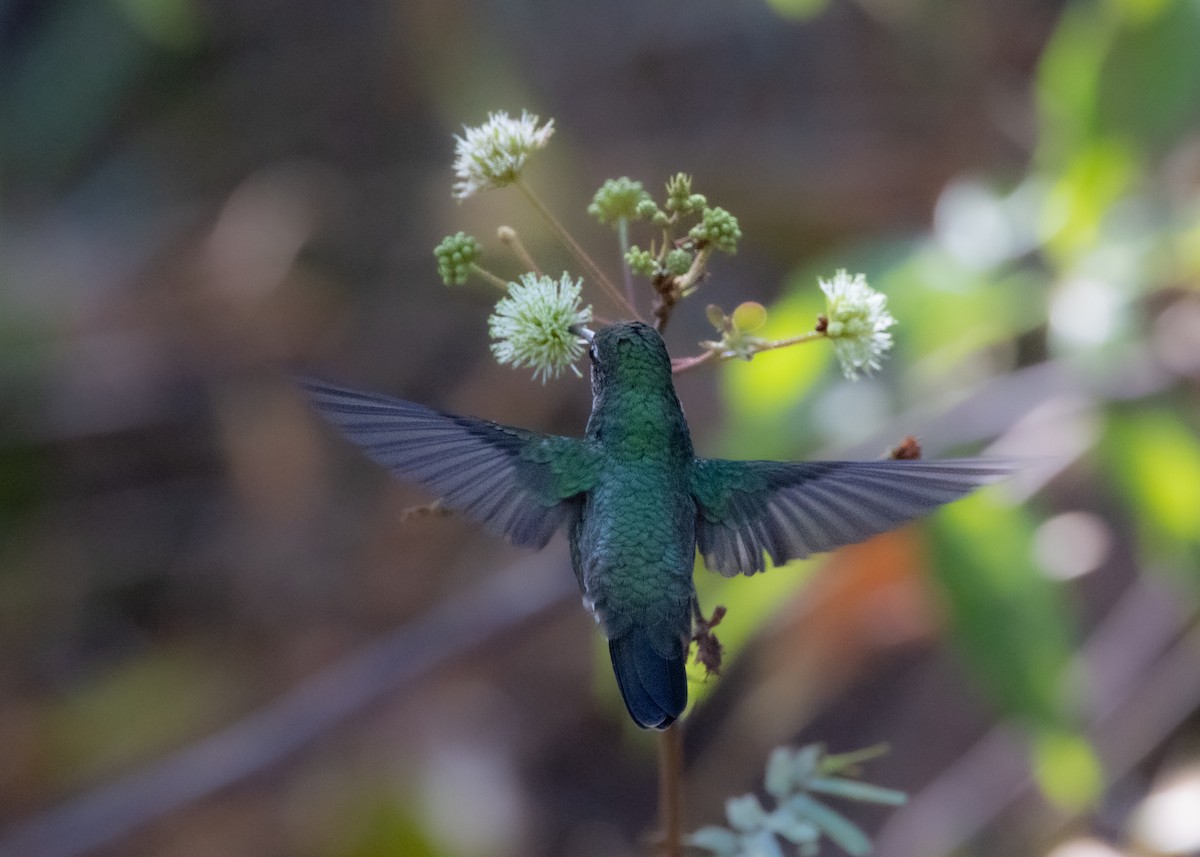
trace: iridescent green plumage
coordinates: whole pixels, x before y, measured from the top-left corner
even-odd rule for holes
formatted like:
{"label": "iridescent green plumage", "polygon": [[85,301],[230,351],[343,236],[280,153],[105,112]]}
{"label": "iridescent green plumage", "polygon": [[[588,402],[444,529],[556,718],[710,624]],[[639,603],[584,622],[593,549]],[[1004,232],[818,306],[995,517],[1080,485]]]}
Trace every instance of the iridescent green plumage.
{"label": "iridescent green plumage", "polygon": [[1011,472],[1009,463],[985,460],[832,462],[729,461],[695,458],[688,428],[673,386],[669,356],[657,331],[632,321],[602,328],[591,341],[593,408],[584,439],[558,437],[439,412],[417,404],[310,381],[304,385],[318,409],[375,460],[437,493],[446,506],[462,511],[518,545],[541,547],[564,524],[568,530],[574,571],[584,599],[608,639],[615,675],[631,717],[644,728],[666,728],[683,712],[687,697],[684,667],[695,607],[692,572],[697,546],[709,567],[725,575],[752,574],[766,568],[765,553],[775,564],[858,541],[897,526]]}
{"label": "iridescent green plumage", "polygon": [[666,728],[686,706],[685,663],[695,597],[691,574],[694,566],[696,505],[686,482],[694,458],[689,431],[672,383],[669,357],[659,334],[645,325],[627,324],[602,329],[591,342],[593,406],[585,441],[603,450],[604,465],[570,534],[575,572],[586,602],[606,635],[617,680],[632,717],[644,727]]}

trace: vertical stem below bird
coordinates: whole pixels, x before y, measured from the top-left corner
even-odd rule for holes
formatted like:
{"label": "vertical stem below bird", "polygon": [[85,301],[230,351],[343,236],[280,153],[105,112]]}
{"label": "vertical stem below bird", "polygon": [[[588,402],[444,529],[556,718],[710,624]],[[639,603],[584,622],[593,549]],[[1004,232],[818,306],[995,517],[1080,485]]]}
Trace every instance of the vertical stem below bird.
{"label": "vertical stem below bird", "polygon": [[667,857],[682,857],[682,727],[677,723],[658,733],[659,765],[659,812],[663,835],[663,854]]}

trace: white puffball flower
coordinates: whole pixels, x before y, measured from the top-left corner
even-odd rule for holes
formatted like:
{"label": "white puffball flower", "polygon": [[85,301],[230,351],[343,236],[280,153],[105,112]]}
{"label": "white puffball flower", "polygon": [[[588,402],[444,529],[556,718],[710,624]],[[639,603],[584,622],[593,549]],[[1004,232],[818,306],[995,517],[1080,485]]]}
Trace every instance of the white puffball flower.
{"label": "white puffball flower", "polygon": [[481,191],[506,186],[518,178],[529,155],[545,147],[554,131],[553,118],[538,128],[538,117],[523,110],[520,119],[513,118],[503,111],[488,114],[488,120],[480,126],[464,128],[464,136],[455,136],[455,159],[453,168],[458,180],[453,187],[453,196],[460,201]]}
{"label": "white puffball flower", "polygon": [[892,336],[888,331],[897,321],[886,309],[886,296],[870,287],[862,273],[850,277],[845,270],[838,270],[832,280],[818,279],[827,300],[825,335],[832,341],[845,376],[853,381],[859,374],[867,374],[880,368],[880,361],[893,344]]}
{"label": "white puffball flower", "polygon": [[580,307],[582,282],[573,280],[565,272],[558,282],[547,276],[525,273],[518,283],[509,283],[508,296],[499,300],[489,321],[489,334],[495,341],[490,348],[499,363],[534,368],[534,378],[540,378],[544,384],[548,377],[557,377],[563,368],[570,366],[576,375],[580,374],[574,363],[584,352],[585,343],[578,330],[592,320],[592,306]]}

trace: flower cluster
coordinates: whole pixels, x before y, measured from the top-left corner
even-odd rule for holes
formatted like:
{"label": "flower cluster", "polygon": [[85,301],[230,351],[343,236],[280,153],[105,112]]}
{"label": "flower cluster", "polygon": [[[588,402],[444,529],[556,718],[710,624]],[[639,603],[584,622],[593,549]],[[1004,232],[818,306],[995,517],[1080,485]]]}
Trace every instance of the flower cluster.
{"label": "flower cluster", "polygon": [[691,229],[689,236],[699,244],[706,243],[711,244],[717,249],[728,254],[736,253],[737,243],[742,234],[736,217],[721,207],[703,208],[701,222]]}
{"label": "flower cluster", "polygon": [[663,268],[665,272],[673,276],[682,276],[689,270],[695,256],[693,252],[683,248],[676,248],[676,249],[668,251],[663,260]]}
{"label": "flower cluster", "polygon": [[624,256],[625,261],[631,271],[636,274],[647,277],[653,276],[659,269],[655,254],[651,251],[634,246]]}
{"label": "flower cluster", "polygon": [[682,215],[687,215],[701,211],[705,208],[707,201],[705,195],[692,192],[692,177],[682,173],[678,173],[667,182],[667,199],[665,205],[667,210]]}
{"label": "flower cluster", "polygon": [[[650,279],[657,296],[653,312],[655,323],[661,330],[677,302],[694,293],[706,276],[708,261],[715,251],[734,254],[741,232],[737,218],[723,208],[708,206],[706,197],[693,191],[692,177],[679,172],[667,180],[665,203],[661,208],[639,183],[624,179],[606,182],[597,193],[589,212],[602,222],[609,222],[620,212],[619,225],[627,272]],[[645,221],[661,233],[648,249],[635,245],[626,247],[625,223],[634,218]]]}
{"label": "flower cluster", "polygon": [[[652,322],[662,330],[677,304],[701,288],[714,252],[735,253],[742,234],[737,217],[694,190],[691,176],[680,172],[668,178],[661,207],[639,181],[626,177],[607,180],[595,193],[587,211],[600,222],[617,226],[626,269],[626,290],[622,293],[523,183],[520,188],[582,266],[583,273],[628,317],[640,318],[629,273],[649,279],[654,291]],[[543,382],[577,360],[583,349],[570,327],[590,318],[591,308],[580,308],[581,283],[564,273],[560,282],[532,274],[523,275],[519,283],[512,283],[477,264],[482,248],[474,238],[461,232],[446,238],[435,250],[439,273],[446,285],[461,285],[472,272],[507,292],[490,320],[494,353],[501,362],[532,369]],[[769,342],[756,336],[764,310],[757,304],[744,304],[728,319],[723,312],[715,323],[722,339],[701,344],[706,354],[677,361],[679,372],[711,359],[750,358],[759,352],[826,338],[831,342],[847,379],[874,372],[892,345],[891,327],[897,322],[886,308],[886,297],[870,288],[864,277],[839,270],[832,279],[819,281],[828,303],[815,331]],[[554,132],[553,119],[541,124],[537,116],[523,111],[518,119],[505,112],[489,113],[487,121],[456,136],[453,195],[460,201],[478,192],[517,183],[529,157],[546,146]],[[629,243],[628,228],[635,219],[660,232],[647,249]],[[505,239],[528,270],[537,265],[507,226],[501,230],[513,237]]]}
{"label": "flower cluster", "polygon": [[769,757],[764,784],[767,793],[774,799],[775,807],[768,812],[755,795],[745,795],[727,800],[726,811],[729,827],[712,826],[703,828],[689,837],[689,844],[707,850],[716,857],[780,857],[785,854],[781,841],[795,845],[799,854],[808,857],[817,854],[822,836],[826,836],[853,857],[868,854],[872,846],[865,833],[845,817],[812,796],[813,792],[865,802],[898,805],[906,800],[904,793],[863,783],[835,774],[852,771],[857,762],[876,751],[840,756],[827,756],[819,745],[811,745],[798,750],[785,747],[776,748]]}
{"label": "flower cluster", "polygon": [[557,377],[563,368],[569,366],[579,375],[573,364],[584,353],[584,344],[577,330],[592,320],[591,306],[581,307],[581,281],[575,281],[565,272],[558,282],[549,277],[526,273],[518,282],[509,284],[508,295],[496,304],[495,311],[489,320],[489,334],[494,340],[491,349],[498,362],[516,367],[533,367],[535,378]]}
{"label": "flower cluster", "polygon": [[850,277],[845,270],[839,270],[831,280],[820,279],[819,284],[826,296],[827,307],[823,322],[817,329],[832,341],[846,378],[852,379],[880,368],[880,360],[892,346],[892,336],[888,331],[897,321],[886,309],[886,296],[871,288],[862,274]]}
{"label": "flower cluster", "polygon": [[620,220],[633,220],[643,216],[638,213],[649,209],[642,204],[650,202],[651,215],[656,208],[650,196],[645,190],[641,182],[624,177],[617,179],[608,179],[596,192],[592,202],[586,210],[601,223],[614,223]]}
{"label": "flower cluster", "polygon": [[433,250],[438,264],[438,272],[446,285],[463,285],[482,251],[482,247],[474,237],[460,231],[452,236],[448,236]]}
{"label": "flower cluster", "polygon": [[453,196],[461,201],[483,190],[498,188],[511,184],[518,178],[530,154],[545,147],[554,131],[552,118],[539,128],[537,116],[524,111],[519,119],[513,119],[505,112],[489,113],[487,122],[477,127],[464,127],[464,137],[456,136],[456,156],[453,168],[458,179],[453,188]]}

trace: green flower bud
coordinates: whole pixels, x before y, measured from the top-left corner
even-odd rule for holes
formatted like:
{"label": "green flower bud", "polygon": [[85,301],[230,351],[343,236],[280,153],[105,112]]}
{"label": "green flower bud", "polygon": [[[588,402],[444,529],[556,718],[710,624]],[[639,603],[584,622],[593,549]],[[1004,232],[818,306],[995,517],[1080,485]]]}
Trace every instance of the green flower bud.
{"label": "green flower bud", "polygon": [[692,193],[692,177],[682,173],[678,173],[667,181],[667,200],[665,206],[667,210],[684,215],[698,211],[703,208],[706,203],[705,196]]}
{"label": "green flower bud", "polygon": [[472,266],[482,252],[482,247],[474,237],[460,231],[454,235],[445,237],[433,251],[438,263],[438,272],[446,285],[461,285],[465,283]]}
{"label": "green flower bud", "polygon": [[724,253],[732,254],[736,252],[737,241],[741,238],[741,231],[736,217],[720,207],[704,208],[702,222],[693,227],[688,236],[698,243],[708,243]]}
{"label": "green flower bud", "polygon": [[706,316],[708,320],[718,332],[723,332],[728,328],[731,322],[724,312],[721,307],[715,304],[709,304],[706,308]]}
{"label": "green flower bud", "polygon": [[643,220],[649,220],[656,217],[661,214],[660,210],[652,198],[647,194],[645,198],[640,200],[637,205],[635,213],[637,218]]}
{"label": "green flower bud", "polygon": [[763,327],[767,319],[767,310],[763,305],[757,302],[749,301],[741,303],[732,313],[732,322],[735,328],[742,333],[753,333]]}
{"label": "green flower bud", "polygon": [[644,203],[651,203],[650,217],[657,208],[644,188],[641,182],[632,180],[627,177],[606,180],[595,194],[593,200],[586,210],[601,223],[615,223],[621,219],[636,219]]}
{"label": "green flower bud", "polygon": [[634,245],[625,255],[625,260],[633,273],[643,276],[650,277],[657,272],[657,263],[654,254],[647,250],[642,250]]}
{"label": "green flower bud", "polygon": [[693,252],[680,248],[671,251],[667,253],[664,261],[664,266],[667,272],[675,276],[681,276],[687,272],[691,266],[694,256]]}

